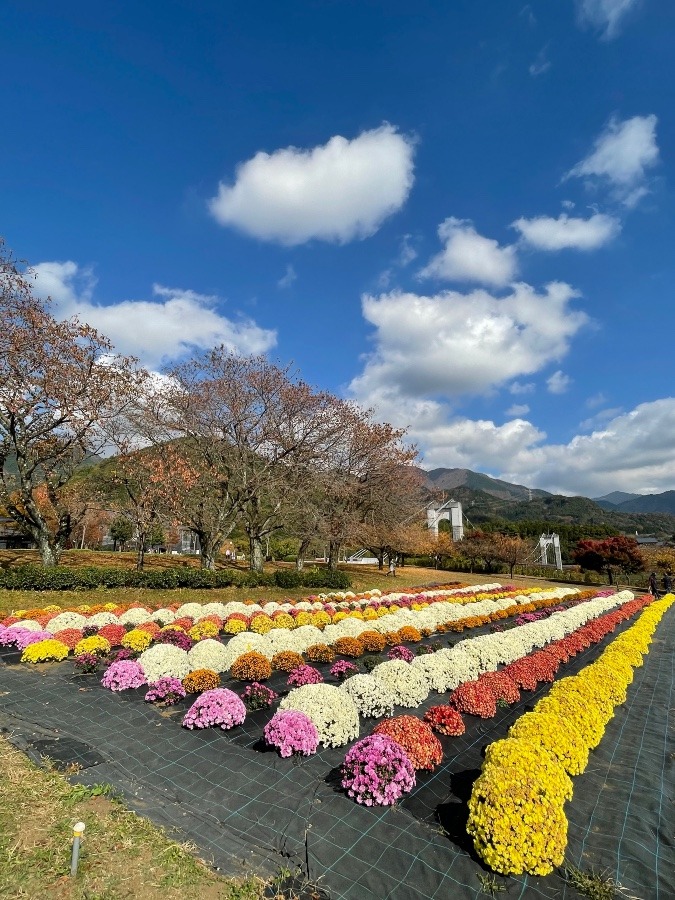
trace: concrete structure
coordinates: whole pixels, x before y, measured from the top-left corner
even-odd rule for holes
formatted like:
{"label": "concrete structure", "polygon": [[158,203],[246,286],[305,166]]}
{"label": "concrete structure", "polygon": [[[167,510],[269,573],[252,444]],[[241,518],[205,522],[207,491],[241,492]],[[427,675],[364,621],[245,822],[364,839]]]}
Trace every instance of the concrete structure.
{"label": "concrete structure", "polygon": [[462,507],[459,501],[449,500],[442,503],[432,502],[427,507],[427,526],[434,536],[438,538],[438,528],[439,522],[445,520],[450,522],[453,541],[461,541],[464,536]]}

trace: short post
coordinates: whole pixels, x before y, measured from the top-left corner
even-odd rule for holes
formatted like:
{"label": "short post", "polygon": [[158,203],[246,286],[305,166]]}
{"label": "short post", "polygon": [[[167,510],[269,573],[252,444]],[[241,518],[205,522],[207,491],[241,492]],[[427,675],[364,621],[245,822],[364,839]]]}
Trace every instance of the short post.
{"label": "short post", "polygon": [[81,838],[85,830],[85,823],[79,822],[73,826],[73,842],[71,860],[71,869],[70,873],[72,877],[76,876],[78,867],[80,844]]}

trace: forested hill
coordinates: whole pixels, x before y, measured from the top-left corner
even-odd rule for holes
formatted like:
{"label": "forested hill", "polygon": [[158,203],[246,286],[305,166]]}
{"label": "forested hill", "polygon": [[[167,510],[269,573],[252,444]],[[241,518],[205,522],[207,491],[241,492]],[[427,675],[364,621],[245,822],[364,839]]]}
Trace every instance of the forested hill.
{"label": "forested hill", "polygon": [[[596,533],[653,534],[662,539],[672,539],[675,534],[675,515],[658,512],[632,512],[623,505],[621,510],[604,508],[589,498],[558,495],[505,482],[465,470],[439,470],[425,472],[429,493],[443,491],[447,498],[462,502],[463,511],[470,524],[478,528],[486,523],[501,520],[508,522],[549,522],[552,530],[556,524],[591,526]],[[473,487],[480,483],[484,488]]]}

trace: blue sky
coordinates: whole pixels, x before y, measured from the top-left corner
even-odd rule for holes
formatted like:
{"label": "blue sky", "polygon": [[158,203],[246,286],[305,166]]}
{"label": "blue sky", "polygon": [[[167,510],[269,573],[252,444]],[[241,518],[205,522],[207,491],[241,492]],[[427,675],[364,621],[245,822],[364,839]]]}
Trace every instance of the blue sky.
{"label": "blue sky", "polygon": [[427,467],[465,467],[546,490],[597,497],[615,489],[647,494],[675,488],[675,399],[673,395],[675,236],[673,177],[675,70],[672,61],[675,7],[666,0],[458,0],[454,2],[349,0],[240,3],[176,0],[103,4],[6,0],[1,13],[0,64],[4,70],[4,139],[0,145],[0,235],[36,270],[36,291],[51,295],[63,315],[77,313],[156,371],[196,349],[223,343],[240,353],[262,352],[297,367],[305,380],[375,408],[378,417],[407,428]]}

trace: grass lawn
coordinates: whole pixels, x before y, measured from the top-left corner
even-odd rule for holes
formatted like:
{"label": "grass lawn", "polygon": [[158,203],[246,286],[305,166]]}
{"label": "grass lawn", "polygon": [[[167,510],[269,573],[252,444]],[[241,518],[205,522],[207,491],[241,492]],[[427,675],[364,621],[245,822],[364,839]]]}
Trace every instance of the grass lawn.
{"label": "grass lawn", "polygon": [[[188,897],[210,900],[254,900],[263,896],[264,884],[254,877],[236,880],[222,878],[148,821],[127,810],[113,798],[107,796],[107,786],[92,788],[71,785],[61,774],[35,767],[24,755],[0,737],[0,898],[48,898],[55,900],[138,900],[183,900]],[[72,825],[80,820],[86,823],[77,877],[70,878],[70,864]]]}

